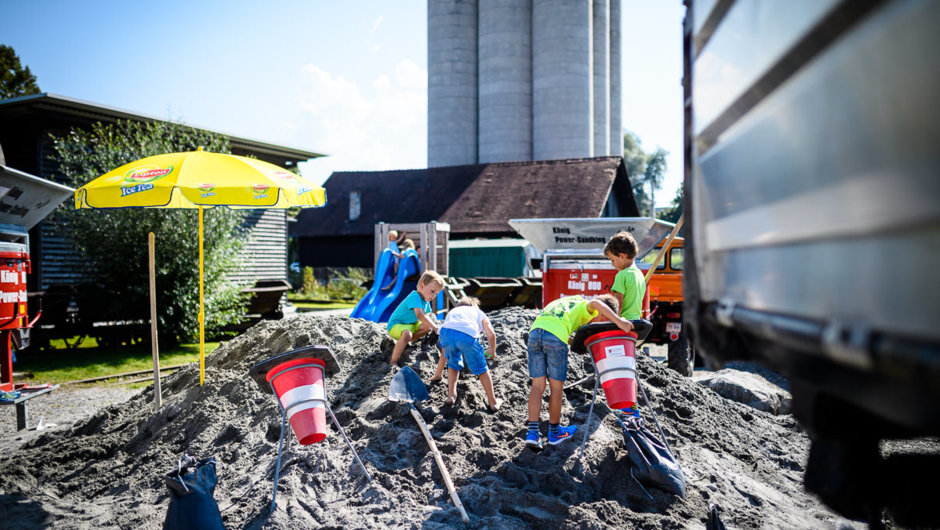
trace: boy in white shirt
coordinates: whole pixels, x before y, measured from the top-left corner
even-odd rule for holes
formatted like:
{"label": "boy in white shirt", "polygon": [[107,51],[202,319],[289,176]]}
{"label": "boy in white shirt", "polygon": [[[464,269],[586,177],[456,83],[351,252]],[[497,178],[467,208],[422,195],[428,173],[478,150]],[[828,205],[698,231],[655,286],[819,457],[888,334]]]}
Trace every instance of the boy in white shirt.
{"label": "boy in white shirt", "polygon": [[466,365],[474,375],[478,376],[487,396],[489,412],[497,412],[503,400],[496,398],[486,360],[485,351],[479,337],[481,331],[486,333],[490,350],[489,358],[495,358],[495,348],[496,340],[495,333],[489,320],[479,308],[479,300],[472,297],[463,297],[456,306],[449,311],[441,327],[439,343],[442,353],[438,366],[437,377],[442,371],[445,358],[448,369],[448,396],[445,403],[453,406],[457,397],[456,386],[460,370]]}

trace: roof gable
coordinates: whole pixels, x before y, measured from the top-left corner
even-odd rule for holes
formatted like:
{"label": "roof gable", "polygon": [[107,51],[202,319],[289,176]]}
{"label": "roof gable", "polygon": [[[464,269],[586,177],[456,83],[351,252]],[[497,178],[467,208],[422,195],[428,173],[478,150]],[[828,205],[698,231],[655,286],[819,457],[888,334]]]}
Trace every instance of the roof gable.
{"label": "roof gable", "polygon": [[[44,136],[50,130],[61,129],[65,131],[74,126],[86,126],[97,121],[111,124],[119,119],[146,123],[155,122],[163,122],[167,120],[128,111],[51,93],[40,93],[0,101],[0,117],[5,126],[0,135],[5,141],[9,135],[28,136]],[[233,154],[254,156],[260,159],[282,167],[293,166],[298,162],[324,156],[319,153],[232,135],[200,127],[184,124],[188,126],[222,135],[228,139]]]}

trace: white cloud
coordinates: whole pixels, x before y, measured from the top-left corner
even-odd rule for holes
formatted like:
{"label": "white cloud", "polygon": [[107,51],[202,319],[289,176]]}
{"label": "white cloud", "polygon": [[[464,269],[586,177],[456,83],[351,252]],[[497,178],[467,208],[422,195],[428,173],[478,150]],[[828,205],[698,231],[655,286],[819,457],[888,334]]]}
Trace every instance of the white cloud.
{"label": "white cloud", "polygon": [[384,19],[381,15],[374,20],[374,21],[370,32],[366,39],[366,43],[369,47],[372,52],[378,52],[382,47],[382,45],[374,41],[374,37],[376,34]]}
{"label": "white cloud", "polygon": [[377,72],[371,81],[360,83],[326,71],[316,65],[308,64],[302,67],[297,119],[289,120],[297,125],[295,135],[302,145],[311,145],[314,150],[330,155],[301,165],[302,174],[314,180],[325,180],[332,171],[375,170],[419,168],[426,166],[427,104],[427,73],[411,61],[402,61],[395,65],[393,75]]}

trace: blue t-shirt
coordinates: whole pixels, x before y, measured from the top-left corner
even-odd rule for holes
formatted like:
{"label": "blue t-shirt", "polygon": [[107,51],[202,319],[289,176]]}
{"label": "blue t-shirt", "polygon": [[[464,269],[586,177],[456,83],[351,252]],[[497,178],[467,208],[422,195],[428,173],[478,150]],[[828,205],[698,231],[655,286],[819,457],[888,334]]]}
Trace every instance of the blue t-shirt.
{"label": "blue t-shirt", "polygon": [[387,327],[390,330],[395,324],[412,324],[418,321],[414,308],[421,308],[423,312],[427,314],[431,312],[431,305],[429,301],[425,301],[417,291],[413,291],[406,297],[390,316]]}

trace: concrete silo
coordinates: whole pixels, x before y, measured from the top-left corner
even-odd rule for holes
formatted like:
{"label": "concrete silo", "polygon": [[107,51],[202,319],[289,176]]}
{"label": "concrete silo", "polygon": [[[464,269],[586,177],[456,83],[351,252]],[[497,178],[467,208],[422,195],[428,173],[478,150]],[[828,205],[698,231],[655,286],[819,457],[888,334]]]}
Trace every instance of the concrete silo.
{"label": "concrete silo", "polygon": [[584,157],[593,156],[593,134],[592,23],[592,0],[533,0],[532,34],[533,54],[533,154],[534,160]]}
{"label": "concrete silo", "polygon": [[479,44],[479,163],[532,160],[532,60],[531,29],[532,21],[531,0],[479,0],[478,38]]}
{"label": "concrete silo", "polygon": [[622,103],[622,90],[621,19],[621,0],[609,0],[610,39],[609,52],[610,120],[610,127],[609,131],[610,137],[609,150],[607,154],[619,156],[623,155]]}
{"label": "concrete silo", "polygon": [[428,0],[428,167],[455,165],[476,164],[478,159],[477,137],[478,133],[477,60],[477,0]]}
{"label": "concrete silo", "polygon": [[428,167],[479,163],[589,157],[622,153],[620,69],[620,32],[621,0],[428,0]]}
{"label": "concrete silo", "polygon": [[593,156],[601,156],[609,153],[610,107],[610,85],[609,81],[610,67],[610,23],[608,6],[610,0],[593,0],[592,14],[593,64]]}

